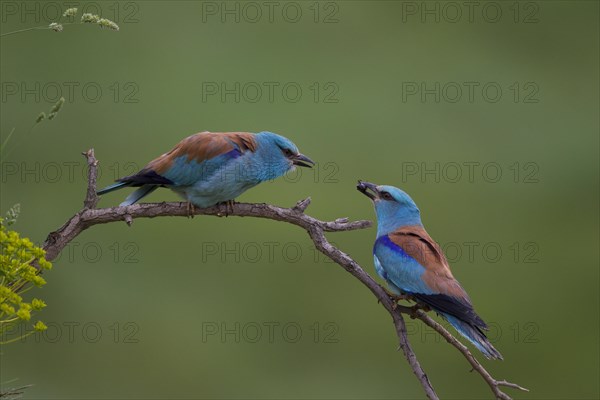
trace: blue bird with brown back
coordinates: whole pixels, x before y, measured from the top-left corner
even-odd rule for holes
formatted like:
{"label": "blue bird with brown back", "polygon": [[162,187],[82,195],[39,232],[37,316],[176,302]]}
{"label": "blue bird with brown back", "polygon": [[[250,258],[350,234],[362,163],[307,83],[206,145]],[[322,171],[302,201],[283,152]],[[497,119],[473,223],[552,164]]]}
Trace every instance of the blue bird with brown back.
{"label": "blue bird with brown back", "polygon": [[181,196],[190,204],[203,208],[222,203],[231,203],[239,195],[262,182],[274,179],[283,175],[297,166],[310,167],[315,164],[311,159],[300,153],[296,145],[288,139],[271,132],[261,132],[256,134],[245,132],[233,132],[221,133],[201,132],[185,138],[170,151],[153,160],[136,174],[118,179],[117,183],[98,191],[99,196],[126,187],[137,187],[120,205],[125,206],[134,204],[160,187],[169,188]]}
{"label": "blue bird with brown back", "polygon": [[395,295],[405,295],[434,310],[445,319],[463,336],[468,340],[489,359],[502,359],[501,355],[488,340],[483,331],[487,329],[487,325],[476,313],[468,295],[451,273],[449,265],[440,247],[427,233],[422,223],[418,207],[408,194],[394,186],[381,186],[367,182],[359,181],[357,189],[373,201],[377,216],[377,237],[373,249],[375,269],[379,276],[386,281],[391,292]]}

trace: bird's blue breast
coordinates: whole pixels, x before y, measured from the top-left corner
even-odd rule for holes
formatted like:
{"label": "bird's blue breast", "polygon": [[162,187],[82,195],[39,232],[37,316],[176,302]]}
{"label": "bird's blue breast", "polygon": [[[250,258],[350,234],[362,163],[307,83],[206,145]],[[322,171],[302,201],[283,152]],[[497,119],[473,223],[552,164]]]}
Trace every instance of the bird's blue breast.
{"label": "bird's blue breast", "polygon": [[378,245],[383,246],[387,249],[397,254],[402,257],[407,257],[412,259],[401,247],[392,242],[387,234],[378,237],[375,243],[373,251],[374,255]]}
{"label": "bird's blue breast", "polygon": [[373,251],[374,255],[378,260],[384,273],[383,275],[380,273],[387,281],[405,292],[428,294],[434,293],[425,283],[421,277],[425,271],[424,267],[390,239],[388,235],[382,235],[376,239]]}

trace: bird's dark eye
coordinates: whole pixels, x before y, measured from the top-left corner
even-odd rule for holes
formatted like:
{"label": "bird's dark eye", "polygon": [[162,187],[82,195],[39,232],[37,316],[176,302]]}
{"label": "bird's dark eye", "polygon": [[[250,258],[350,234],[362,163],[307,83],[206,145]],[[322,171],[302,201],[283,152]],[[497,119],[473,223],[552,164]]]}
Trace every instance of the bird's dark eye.
{"label": "bird's dark eye", "polygon": [[288,157],[290,157],[295,154],[292,151],[292,150],[285,148],[286,149],[282,149],[284,154]]}
{"label": "bird's dark eye", "polygon": [[382,199],[387,200],[393,200],[393,197],[390,193],[386,192],[381,192],[380,195]]}

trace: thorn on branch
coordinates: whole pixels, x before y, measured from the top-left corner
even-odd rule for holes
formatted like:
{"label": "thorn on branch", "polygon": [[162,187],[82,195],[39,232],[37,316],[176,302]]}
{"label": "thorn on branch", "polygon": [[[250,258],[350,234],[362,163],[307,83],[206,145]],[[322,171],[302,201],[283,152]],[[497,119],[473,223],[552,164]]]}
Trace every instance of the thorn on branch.
{"label": "thorn on branch", "polygon": [[298,201],[296,205],[293,208],[293,210],[298,212],[300,213],[304,213],[304,212],[310,204],[311,202],[311,197],[307,197],[306,199]]}
{"label": "thorn on branch", "polygon": [[495,381],[496,385],[499,386],[503,386],[508,387],[519,390],[527,392],[529,392],[529,389],[522,387],[519,385],[511,382],[505,381],[507,380],[503,380],[501,381]]}
{"label": "thorn on branch", "polygon": [[130,228],[133,223],[133,219],[131,215],[129,214],[125,214],[124,219],[124,220]]}

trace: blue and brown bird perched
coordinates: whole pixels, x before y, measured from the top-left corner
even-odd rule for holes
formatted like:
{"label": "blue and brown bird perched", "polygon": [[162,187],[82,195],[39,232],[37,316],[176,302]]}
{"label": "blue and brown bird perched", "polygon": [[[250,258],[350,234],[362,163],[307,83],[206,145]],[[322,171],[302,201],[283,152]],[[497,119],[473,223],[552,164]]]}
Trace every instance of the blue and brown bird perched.
{"label": "blue and brown bird perched", "polygon": [[213,133],[208,132],[201,132],[185,138],[170,151],[153,160],[136,174],[118,179],[117,183],[98,191],[99,196],[126,187],[138,187],[120,205],[125,206],[134,204],[160,187],[166,187],[177,193],[190,204],[202,208],[233,201],[239,195],[262,182],[274,179],[283,175],[297,166],[310,167],[315,164],[312,160],[299,152],[297,146],[286,138],[271,132],[261,132],[256,134],[244,132]]}
{"label": "blue and brown bird perched", "polygon": [[489,359],[502,359],[501,355],[488,340],[483,331],[488,329],[486,323],[476,314],[468,295],[451,273],[448,263],[440,247],[427,233],[421,221],[420,212],[416,204],[407,193],[393,186],[381,186],[360,180],[356,188],[372,200],[376,211],[378,224],[377,235],[373,250],[375,269],[379,276],[386,281],[391,292],[396,295],[405,295],[431,308],[444,318]]}

